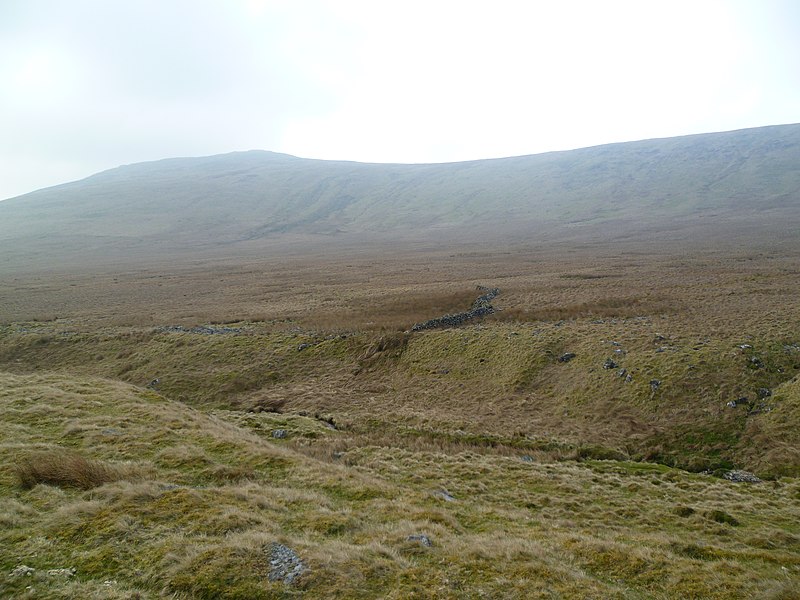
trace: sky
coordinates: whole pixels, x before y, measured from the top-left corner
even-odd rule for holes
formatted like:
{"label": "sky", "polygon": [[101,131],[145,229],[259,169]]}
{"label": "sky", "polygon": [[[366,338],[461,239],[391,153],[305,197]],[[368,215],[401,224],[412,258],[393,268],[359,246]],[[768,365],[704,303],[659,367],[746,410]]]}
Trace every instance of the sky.
{"label": "sky", "polygon": [[380,162],[447,162],[520,155],[624,141],[800,122],[800,3],[795,0],[398,0],[0,0],[0,198],[7,198],[125,164],[177,156],[199,156],[260,148],[310,158]]}

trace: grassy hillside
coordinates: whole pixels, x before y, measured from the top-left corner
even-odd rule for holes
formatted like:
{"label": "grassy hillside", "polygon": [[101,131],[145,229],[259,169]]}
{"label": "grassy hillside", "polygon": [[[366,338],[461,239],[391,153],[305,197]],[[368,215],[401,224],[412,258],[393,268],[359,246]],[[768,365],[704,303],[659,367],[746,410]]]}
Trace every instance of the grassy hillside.
{"label": "grassy hillside", "polygon": [[[800,312],[796,253],[755,250],[691,256],[628,246],[625,253],[481,253],[220,264],[156,271],[15,274],[0,281],[0,596],[18,598],[600,598],[796,598],[800,583],[800,395]],[[405,333],[415,322],[471,306],[478,283],[500,286],[495,315],[459,328]],[[762,483],[737,483],[721,477],[735,467],[764,477]]]}
{"label": "grassy hillside", "polygon": [[[158,392],[195,407],[246,409],[275,404],[289,412],[328,417],[359,429],[359,436],[391,435],[404,444],[470,441],[483,446],[500,446],[518,454],[552,448],[558,454],[612,456],[651,461],[696,470],[741,467],[769,476],[798,474],[794,380],[800,372],[800,307],[795,298],[800,281],[795,254],[742,253],[723,256],[577,255],[447,256],[314,263],[309,261],[160,272],[140,271],[105,275],[13,277],[0,281],[0,369],[22,373],[55,371],[117,379],[142,387],[158,378]],[[498,284],[497,313],[478,324],[405,336],[402,331],[435,315],[462,311],[474,301],[476,283]],[[557,360],[565,353],[576,354],[568,363]],[[375,351],[382,336],[387,350]]]}
{"label": "grassy hillside", "polygon": [[[466,449],[411,450],[387,444],[351,447],[326,459],[314,447],[350,433],[332,430],[309,418],[261,413],[199,412],[156,393],[106,379],[51,374],[17,375],[2,373],[0,377],[0,497],[1,595],[19,598],[275,598],[279,597],[406,598],[524,597],[529,598],[795,598],[800,575],[799,485],[792,480],[771,484],[738,484],[667,468],[626,462],[530,460]],[[288,432],[285,438],[274,438],[276,429]]]}
{"label": "grassy hillside", "polygon": [[479,235],[486,241],[525,239],[533,234],[543,239],[636,238],[659,236],[700,239],[704,236],[747,232],[750,237],[769,231],[773,237],[792,237],[800,221],[800,124],[637,142],[521,157],[448,164],[414,165],[382,165],[310,160],[266,152],[255,151],[200,158],[180,158],[120,167],[79,181],[39,191],[0,203],[0,241],[7,258],[31,262],[62,257],[115,260],[203,252],[219,255],[289,244],[301,249],[309,246],[364,243],[457,240],[467,242]]}

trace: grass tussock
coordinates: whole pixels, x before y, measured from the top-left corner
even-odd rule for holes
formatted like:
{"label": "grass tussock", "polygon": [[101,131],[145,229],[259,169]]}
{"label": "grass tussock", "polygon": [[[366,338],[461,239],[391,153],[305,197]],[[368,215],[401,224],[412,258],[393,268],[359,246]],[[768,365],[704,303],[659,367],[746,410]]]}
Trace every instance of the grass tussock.
{"label": "grass tussock", "polygon": [[406,333],[397,333],[395,334],[386,334],[369,344],[360,355],[358,359],[361,366],[366,367],[371,365],[384,359],[396,359],[400,357],[408,345],[410,338],[410,334]]}
{"label": "grass tussock", "polygon": [[23,458],[13,469],[21,487],[28,489],[40,484],[45,484],[65,488],[73,488],[88,490],[115,481],[138,478],[142,476],[141,470],[130,465],[116,465],[104,461],[89,459],[75,452],[61,449],[35,453]]}

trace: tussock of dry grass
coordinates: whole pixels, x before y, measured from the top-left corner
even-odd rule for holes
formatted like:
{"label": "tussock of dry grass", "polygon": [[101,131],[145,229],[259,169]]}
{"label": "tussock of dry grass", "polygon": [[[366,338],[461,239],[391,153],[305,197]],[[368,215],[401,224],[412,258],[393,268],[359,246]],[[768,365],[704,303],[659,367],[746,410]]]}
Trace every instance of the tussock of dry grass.
{"label": "tussock of dry grass", "polygon": [[60,487],[88,490],[118,480],[138,478],[142,476],[141,470],[129,465],[117,465],[98,460],[89,459],[77,453],[64,449],[57,449],[33,454],[24,458],[12,468],[23,488],[28,489],[40,484],[54,485]]}

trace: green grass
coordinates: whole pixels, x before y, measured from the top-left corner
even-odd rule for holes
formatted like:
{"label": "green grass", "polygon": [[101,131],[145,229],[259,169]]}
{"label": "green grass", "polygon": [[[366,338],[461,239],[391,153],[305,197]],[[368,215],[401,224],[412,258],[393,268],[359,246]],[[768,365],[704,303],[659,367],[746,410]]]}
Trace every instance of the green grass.
{"label": "green grass", "polygon": [[[142,389],[105,379],[54,374],[0,375],[0,547],[0,594],[22,598],[145,598],[167,593],[179,598],[340,597],[553,597],[780,598],[800,581],[800,483],[793,479],[758,485],[736,484],[659,465],[603,460],[524,461],[517,455],[453,448],[447,451],[414,450],[387,444],[350,447],[338,458],[319,460],[313,448],[355,434],[331,429],[312,417],[217,410],[207,414]],[[94,460],[138,466],[137,478],[106,482],[88,491],[42,484],[25,489],[11,468],[30,453],[63,447]],[[274,541],[293,547],[310,569],[293,585],[269,581],[268,549]],[[46,576],[47,569],[75,567],[73,578]],[[37,569],[32,577],[12,577],[8,574],[21,564]],[[426,534],[434,544],[430,548],[406,539],[413,534]],[[271,438],[276,427],[290,432],[286,439]],[[456,499],[448,503],[435,493],[444,489]]]}
{"label": "green grass", "polygon": [[[270,330],[259,324],[241,324],[243,335],[208,335],[111,328],[67,335],[55,326],[25,326],[25,332],[0,334],[0,365],[23,372],[58,371],[119,379],[144,387],[157,377],[156,392],[193,406],[222,409],[268,410],[313,416],[342,423],[363,434],[381,433],[426,443],[551,452],[583,458],[630,458],[667,464],[695,471],[740,468],[755,470],[766,476],[800,474],[796,428],[798,360],[787,341],[800,338],[800,330],[752,340],[752,348],[740,349],[740,337],[708,339],[677,335],[659,343],[655,338],[662,325],[633,317],[598,324],[583,318],[556,324],[491,322],[454,329],[395,336],[358,333],[344,337]],[[577,354],[569,363],[557,361],[565,351]],[[749,403],[730,408],[727,403],[747,396]],[[602,368],[609,357],[619,365],[615,370]],[[760,388],[772,390],[768,398],[758,398]],[[634,379],[628,382],[618,374],[621,368]],[[753,355],[763,366],[753,369]],[[507,423],[520,424],[510,432]],[[662,382],[656,390],[650,382]]]}

